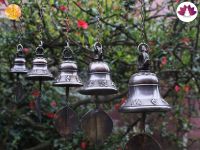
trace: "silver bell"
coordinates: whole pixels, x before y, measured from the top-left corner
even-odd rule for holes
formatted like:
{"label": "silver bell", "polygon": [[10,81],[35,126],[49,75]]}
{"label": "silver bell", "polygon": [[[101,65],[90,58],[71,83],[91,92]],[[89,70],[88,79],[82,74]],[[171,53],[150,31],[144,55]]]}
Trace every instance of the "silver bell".
{"label": "silver bell", "polygon": [[127,101],[122,105],[119,111],[124,112],[138,112],[136,113],[143,112],[160,112],[169,111],[171,108],[167,102],[162,98],[159,91],[158,80],[157,76],[149,71],[149,57],[147,48],[149,46],[143,43],[139,45],[139,49],[141,53],[138,60],[139,64],[139,73],[133,74],[129,81],[129,89]]}
{"label": "silver bell", "polygon": [[76,62],[75,62],[73,57],[73,53],[69,46],[68,47],[67,45],[63,51],[63,60],[60,66],[60,72],[53,84],[55,86],[60,86],[77,87],[82,86],[82,83],[80,77],[79,78],[77,71],[78,73],[78,68]]}
{"label": "silver bell", "polygon": [[14,59],[14,64],[10,71],[12,73],[25,74],[28,72],[28,68],[27,70],[25,63],[26,63],[25,57],[24,59],[23,47],[20,43],[17,47],[17,51],[15,61]]}
{"label": "silver bell", "polygon": [[94,62],[90,63],[89,68],[89,79],[82,90],[80,90],[80,93],[86,95],[106,95],[115,94],[118,92],[114,82],[112,80],[110,75],[110,71],[109,67],[107,63],[103,61],[103,57],[102,46],[100,43],[95,43],[94,47],[95,49],[96,57],[94,60]]}
{"label": "silver bell", "polygon": [[43,46],[42,42],[36,49],[36,56],[33,61],[33,66],[31,70],[27,73],[27,78],[31,80],[52,80],[53,78],[53,76],[49,70],[48,71],[47,61],[44,57],[44,50],[42,46]]}

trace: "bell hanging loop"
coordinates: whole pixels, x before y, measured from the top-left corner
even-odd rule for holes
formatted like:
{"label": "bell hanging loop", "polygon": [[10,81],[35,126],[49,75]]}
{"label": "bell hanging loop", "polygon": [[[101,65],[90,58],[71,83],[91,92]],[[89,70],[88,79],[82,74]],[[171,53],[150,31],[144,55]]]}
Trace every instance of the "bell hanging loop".
{"label": "bell hanging loop", "polygon": [[150,50],[149,46],[145,43],[140,43],[138,47],[139,56],[138,57],[138,70],[142,71],[146,71],[144,70],[148,71],[149,69],[150,63],[149,50]]}
{"label": "bell hanging loop", "polygon": [[70,47],[68,41],[67,44],[64,48],[62,56],[63,56],[63,60],[73,60],[74,59],[73,54],[74,56],[72,49]]}
{"label": "bell hanging loop", "polygon": [[23,47],[22,44],[18,44],[17,47],[17,51],[23,51]]}
{"label": "bell hanging loop", "polygon": [[23,48],[22,44],[18,44],[17,47],[17,54],[16,52],[17,57],[21,57],[20,58],[24,57]]}
{"label": "bell hanging loop", "polygon": [[41,41],[38,47],[37,47],[35,52],[37,57],[43,57],[44,55],[44,53],[43,42]]}
{"label": "bell hanging loop", "polygon": [[101,43],[100,42],[96,42],[94,45],[94,52],[96,56],[95,59],[98,60],[103,60],[103,48]]}

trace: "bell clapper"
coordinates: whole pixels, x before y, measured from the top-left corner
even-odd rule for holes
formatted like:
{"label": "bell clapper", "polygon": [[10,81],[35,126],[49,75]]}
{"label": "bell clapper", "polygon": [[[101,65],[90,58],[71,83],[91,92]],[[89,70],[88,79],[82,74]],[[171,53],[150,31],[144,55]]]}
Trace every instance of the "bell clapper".
{"label": "bell clapper", "polygon": [[41,104],[40,103],[42,95],[41,92],[42,94],[42,80],[39,80],[39,95],[36,100],[36,112],[40,122],[41,122],[42,118],[41,111]]}
{"label": "bell clapper", "polygon": [[68,101],[69,95],[69,86],[66,86],[65,91],[66,97],[67,107],[68,105],[69,99]]}
{"label": "bell clapper", "polygon": [[19,75],[21,74],[17,73],[16,78],[16,85],[15,86],[17,87],[14,88],[15,92],[15,101],[16,103],[19,99],[19,93],[21,93],[21,89],[18,88],[21,88],[21,83],[19,79]]}
{"label": "bell clapper", "polygon": [[142,114],[142,119],[141,117],[142,121],[142,125],[141,129],[144,134],[145,132],[145,127],[146,117],[146,113],[144,111]]}

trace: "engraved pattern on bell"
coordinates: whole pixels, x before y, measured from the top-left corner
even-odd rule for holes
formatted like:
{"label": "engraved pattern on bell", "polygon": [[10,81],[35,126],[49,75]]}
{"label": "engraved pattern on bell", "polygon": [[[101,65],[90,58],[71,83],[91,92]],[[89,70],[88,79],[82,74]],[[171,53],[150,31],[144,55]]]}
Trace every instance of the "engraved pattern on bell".
{"label": "engraved pattern on bell", "polygon": [[156,99],[153,99],[151,100],[152,104],[157,105],[158,103]]}
{"label": "engraved pattern on bell", "polygon": [[107,81],[105,80],[99,80],[98,82],[100,87],[107,87],[108,85]]}
{"label": "engraved pattern on bell", "polygon": [[66,77],[66,81],[69,82],[71,81],[71,76],[67,75]]}
{"label": "engraved pattern on bell", "polygon": [[114,87],[116,87],[115,83],[113,82],[110,84]]}
{"label": "engraved pattern on bell", "polygon": [[96,81],[88,81],[87,87],[88,86],[89,87],[93,87],[95,82]]}
{"label": "engraved pattern on bell", "polygon": [[134,106],[141,106],[142,105],[142,101],[139,99],[135,99],[132,104]]}

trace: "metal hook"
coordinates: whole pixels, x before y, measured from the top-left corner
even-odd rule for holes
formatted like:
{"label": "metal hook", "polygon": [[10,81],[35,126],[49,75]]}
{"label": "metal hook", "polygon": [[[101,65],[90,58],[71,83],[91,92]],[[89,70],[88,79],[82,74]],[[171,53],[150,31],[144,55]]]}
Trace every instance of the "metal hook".
{"label": "metal hook", "polygon": [[17,54],[16,52],[17,57],[24,57],[23,48],[22,44],[18,44],[17,47]]}
{"label": "metal hook", "polygon": [[138,46],[138,48],[137,48],[139,53],[146,52],[148,53],[150,49],[148,45],[149,44],[144,43],[140,43]]}
{"label": "metal hook", "polygon": [[69,60],[73,59],[73,50],[70,48],[69,43],[70,42],[66,41],[66,46],[64,47],[63,54],[63,59],[65,60]]}
{"label": "metal hook", "polygon": [[140,43],[138,47],[139,54],[138,61],[138,69],[141,70],[149,70],[150,60],[149,56],[148,52],[149,54],[149,49],[150,49],[148,45],[145,43]]}
{"label": "metal hook", "polygon": [[99,57],[96,59],[101,60],[103,59],[103,48],[101,43],[100,42],[96,42],[94,45],[94,50],[95,54]]}
{"label": "metal hook", "polygon": [[43,56],[44,54],[43,41],[40,41],[40,43],[36,49],[36,56]]}
{"label": "metal hook", "polygon": [[18,44],[17,47],[17,51],[23,51],[23,47],[22,44]]}

